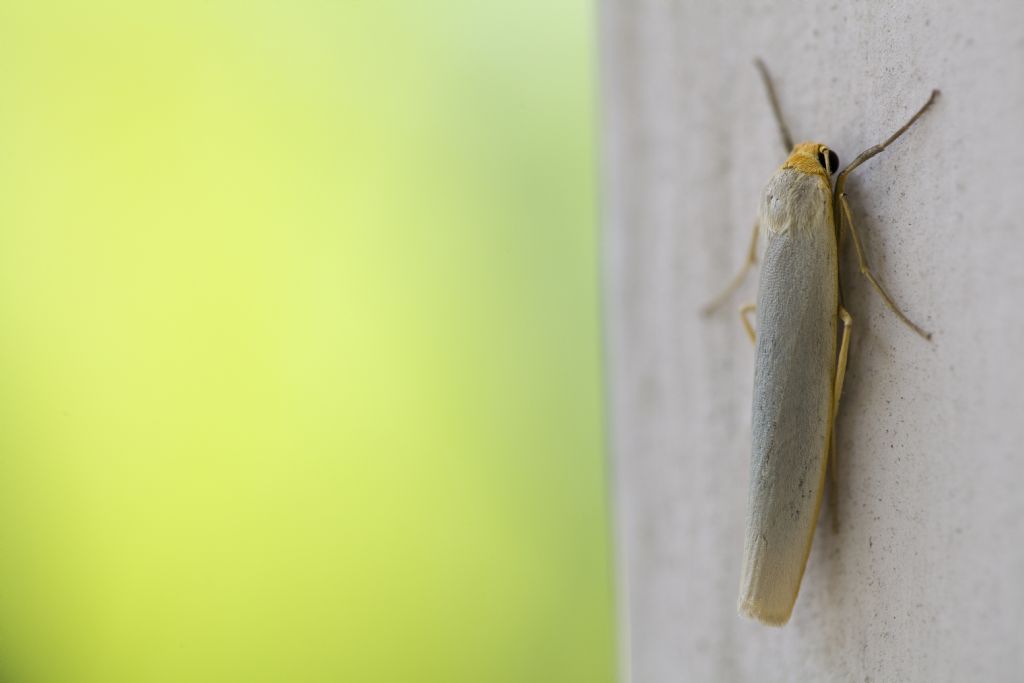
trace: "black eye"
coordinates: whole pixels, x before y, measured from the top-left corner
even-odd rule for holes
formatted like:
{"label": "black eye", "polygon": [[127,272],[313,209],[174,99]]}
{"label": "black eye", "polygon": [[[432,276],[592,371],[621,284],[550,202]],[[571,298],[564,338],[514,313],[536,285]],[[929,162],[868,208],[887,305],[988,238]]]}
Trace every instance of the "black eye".
{"label": "black eye", "polygon": [[828,164],[826,165],[825,155],[821,152],[818,153],[817,158],[821,166],[831,173],[835,173],[838,169],[839,163],[838,156],[831,150],[827,150],[828,156]]}

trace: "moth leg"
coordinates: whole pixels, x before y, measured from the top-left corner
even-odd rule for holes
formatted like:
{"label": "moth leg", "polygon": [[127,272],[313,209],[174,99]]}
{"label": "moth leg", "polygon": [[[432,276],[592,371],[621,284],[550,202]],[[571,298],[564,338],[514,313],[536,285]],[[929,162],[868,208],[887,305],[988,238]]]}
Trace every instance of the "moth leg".
{"label": "moth leg", "polygon": [[859,263],[860,272],[864,275],[892,312],[916,333],[926,340],[931,340],[931,333],[927,332],[910,320],[900,309],[880,283],[867,263],[861,243],[852,219],[852,215],[846,193],[842,192],[838,195],[843,217],[848,228],[854,245]]}
{"label": "moth leg", "polygon": [[753,303],[749,303],[740,307],[739,312],[742,323],[753,345],[756,341],[756,336],[755,331],[748,317],[749,313],[756,310],[756,305]]}
{"label": "moth leg", "polygon": [[839,316],[843,324],[843,330],[838,353],[833,402],[832,421],[830,437],[830,453],[828,463],[828,467],[830,471],[830,482],[829,503],[833,532],[839,532],[838,503],[837,445],[836,426],[840,401],[847,367],[849,344],[853,322],[852,317],[846,309],[840,306],[839,311]]}
{"label": "moth leg", "polygon": [[722,292],[702,308],[703,315],[709,315],[729,298],[739,287],[743,282],[748,272],[757,263],[757,247],[759,231],[759,225],[755,222],[750,244],[745,262],[738,273]]}
{"label": "moth leg", "polygon": [[833,412],[833,421],[838,414],[838,410],[842,391],[844,383],[848,357],[849,344],[853,322],[852,315],[840,305],[838,314],[843,324],[843,331],[840,343],[834,389]]}
{"label": "moth leg", "polygon": [[862,152],[844,169],[837,176],[835,186],[835,196],[838,200],[835,204],[835,221],[837,226],[841,226],[843,217],[845,217],[856,248],[861,271],[884,300],[886,304],[900,319],[918,334],[926,339],[930,339],[931,335],[909,320],[902,312],[881,285],[867,264],[852,219],[851,213],[845,192],[846,179],[853,170],[883,151],[903,134],[933,105],[939,94],[939,90],[933,90],[924,105],[901,127],[883,142]]}

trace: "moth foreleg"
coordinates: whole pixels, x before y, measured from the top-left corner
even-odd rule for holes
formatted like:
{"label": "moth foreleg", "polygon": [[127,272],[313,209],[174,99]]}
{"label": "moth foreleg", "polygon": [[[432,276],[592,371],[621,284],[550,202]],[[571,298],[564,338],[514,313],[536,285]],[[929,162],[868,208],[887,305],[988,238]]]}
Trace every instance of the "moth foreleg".
{"label": "moth foreleg", "polygon": [[853,222],[852,214],[846,194],[841,192],[838,197],[841,206],[842,214],[851,236],[858,259],[860,272],[864,275],[892,312],[916,333],[927,340],[931,340],[931,333],[927,332],[910,320],[902,311],[881,284],[871,269],[865,257],[861,242]]}
{"label": "moth foreleg", "polygon": [[739,287],[743,282],[747,274],[757,261],[757,247],[759,231],[759,225],[755,222],[746,260],[738,273],[720,294],[702,308],[702,313],[707,316],[724,303]]}

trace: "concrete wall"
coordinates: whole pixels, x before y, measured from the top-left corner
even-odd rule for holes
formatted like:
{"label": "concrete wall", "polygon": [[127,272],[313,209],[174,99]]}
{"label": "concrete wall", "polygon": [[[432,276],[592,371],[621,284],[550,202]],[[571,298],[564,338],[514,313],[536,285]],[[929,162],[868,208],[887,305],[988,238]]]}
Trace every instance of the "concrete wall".
{"label": "concrete wall", "polygon": [[[607,332],[624,670],[632,681],[1010,681],[1024,677],[1024,248],[1024,10],[1019,0],[906,2],[692,2],[608,0],[602,1],[603,169]],[[839,424],[838,534],[831,533],[824,507],[794,618],[784,629],[773,629],[738,618],[735,608],[748,480],[752,352],[734,310],[755,295],[756,272],[724,312],[704,320],[697,309],[723,285],[742,261],[761,188],[783,156],[774,123],[752,59],[762,56],[776,75],[782,105],[796,138],[827,142],[844,161],[890,134],[939,86],[943,98],[909,135],[857,172],[848,187],[870,259],[883,281],[910,316],[935,333],[926,343],[900,324],[858,274],[849,243],[843,257],[847,306],[856,319],[850,364]]]}

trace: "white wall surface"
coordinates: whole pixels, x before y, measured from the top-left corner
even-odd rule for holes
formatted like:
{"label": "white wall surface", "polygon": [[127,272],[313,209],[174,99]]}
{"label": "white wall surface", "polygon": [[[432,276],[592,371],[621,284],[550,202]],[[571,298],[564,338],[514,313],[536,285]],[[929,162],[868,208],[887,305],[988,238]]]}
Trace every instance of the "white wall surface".
{"label": "white wall surface", "polygon": [[[634,683],[706,681],[1024,681],[1024,5],[1019,0],[906,2],[670,2],[666,0],[604,0],[602,4],[603,154],[606,304],[624,671]],[[697,312],[742,262],[761,187],[784,157],[769,107],[751,60],[761,55],[775,74],[781,103],[795,137],[830,144],[844,163],[897,128],[938,86],[942,99],[907,136],[856,172],[847,187],[871,263],[906,313],[935,334],[928,344],[899,323],[857,273],[851,244],[845,244],[843,262],[847,307],[855,318],[850,364],[839,422],[838,534],[831,533],[825,506],[793,618],[782,630],[738,618],[735,608],[749,470],[752,351],[734,311],[755,296],[756,272],[724,311],[707,320]]]}

